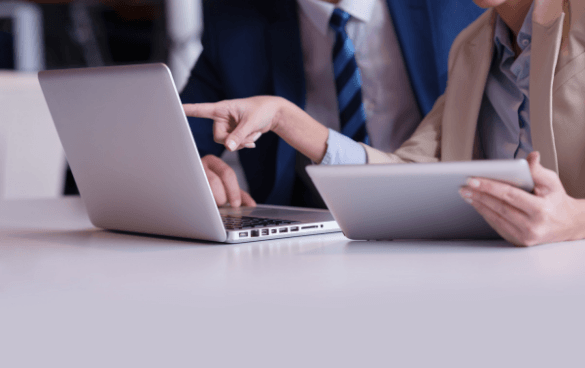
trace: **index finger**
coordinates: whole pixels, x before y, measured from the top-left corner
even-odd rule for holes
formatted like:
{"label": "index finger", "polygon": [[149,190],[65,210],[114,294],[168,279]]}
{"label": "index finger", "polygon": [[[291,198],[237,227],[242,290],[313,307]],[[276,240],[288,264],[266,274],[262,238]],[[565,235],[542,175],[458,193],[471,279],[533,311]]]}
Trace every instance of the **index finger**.
{"label": "index finger", "polygon": [[535,203],[536,197],[522,189],[516,187],[510,184],[485,178],[469,178],[467,182],[468,187],[476,191],[488,194],[508,204],[529,215],[532,215],[535,211]]}
{"label": "index finger", "polygon": [[203,118],[214,119],[216,115],[215,113],[216,109],[216,103],[199,103],[195,104],[183,104],[183,108],[187,116]]}

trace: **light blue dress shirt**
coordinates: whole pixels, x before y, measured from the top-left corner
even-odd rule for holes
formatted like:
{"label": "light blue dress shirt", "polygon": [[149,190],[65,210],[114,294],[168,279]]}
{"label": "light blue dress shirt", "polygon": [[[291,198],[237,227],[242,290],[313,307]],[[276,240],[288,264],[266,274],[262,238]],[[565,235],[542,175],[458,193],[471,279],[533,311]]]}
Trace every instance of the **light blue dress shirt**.
{"label": "light blue dress shirt", "polygon": [[533,4],[525,19],[517,37],[517,42],[522,51],[516,59],[511,39],[513,35],[511,31],[501,18],[497,15],[494,38],[495,47],[493,59],[483,99],[478,122],[478,128],[480,148],[480,156],[487,159],[502,159],[525,158],[533,150],[530,129],[529,102],[529,86]]}
{"label": "light blue dress shirt", "polygon": [[367,161],[367,157],[366,152],[363,146],[350,138],[332,129],[329,129],[329,134],[327,142],[327,151],[321,163],[326,165],[349,164],[365,164]]}

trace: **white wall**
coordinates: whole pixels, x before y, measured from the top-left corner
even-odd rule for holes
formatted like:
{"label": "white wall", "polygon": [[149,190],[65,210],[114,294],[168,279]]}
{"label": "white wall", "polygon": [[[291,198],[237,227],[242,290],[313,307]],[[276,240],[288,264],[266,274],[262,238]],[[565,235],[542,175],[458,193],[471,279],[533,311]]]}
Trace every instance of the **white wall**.
{"label": "white wall", "polygon": [[61,195],[64,186],[65,170],[65,158],[62,147],[40,87],[36,73],[6,72],[0,72],[0,199],[16,199],[54,197]]}

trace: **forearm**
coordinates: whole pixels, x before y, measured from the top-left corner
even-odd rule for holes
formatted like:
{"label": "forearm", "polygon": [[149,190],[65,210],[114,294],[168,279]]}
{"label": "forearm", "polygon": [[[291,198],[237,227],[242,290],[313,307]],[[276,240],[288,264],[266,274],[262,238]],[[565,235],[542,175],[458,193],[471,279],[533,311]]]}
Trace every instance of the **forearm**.
{"label": "forearm", "polygon": [[316,163],[320,163],[326,153],[329,130],[324,126],[312,118],[304,111],[286,100],[282,99],[277,113],[274,118],[272,130],[294,148]]}

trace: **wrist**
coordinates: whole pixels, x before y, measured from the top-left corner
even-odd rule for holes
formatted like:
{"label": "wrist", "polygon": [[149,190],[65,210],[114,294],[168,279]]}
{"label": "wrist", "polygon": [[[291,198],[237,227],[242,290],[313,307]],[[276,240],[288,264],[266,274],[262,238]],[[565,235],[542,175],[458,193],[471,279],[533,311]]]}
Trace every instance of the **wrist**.
{"label": "wrist", "polygon": [[285,132],[287,127],[287,123],[291,120],[291,116],[293,113],[293,109],[290,107],[297,107],[289,101],[281,97],[277,97],[275,100],[275,111],[273,119],[271,126],[271,130],[278,135],[282,137]]}
{"label": "wrist", "polygon": [[291,146],[314,162],[320,162],[325,154],[327,146],[326,142],[329,134],[329,130],[311,117],[304,111],[293,103],[283,98],[274,99],[273,116],[270,129]]}

